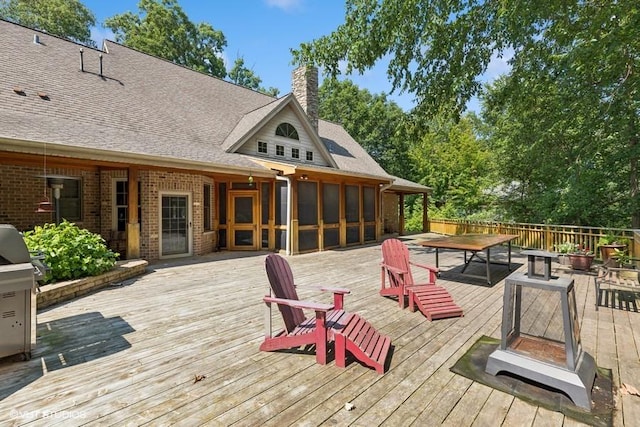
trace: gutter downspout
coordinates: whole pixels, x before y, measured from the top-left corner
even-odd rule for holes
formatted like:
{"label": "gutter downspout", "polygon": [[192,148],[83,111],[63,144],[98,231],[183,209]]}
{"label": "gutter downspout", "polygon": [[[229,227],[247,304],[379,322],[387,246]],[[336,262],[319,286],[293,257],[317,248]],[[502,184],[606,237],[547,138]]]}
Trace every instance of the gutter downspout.
{"label": "gutter downspout", "polygon": [[290,177],[286,176],[276,176],[276,180],[286,181],[287,185],[287,205],[286,222],[287,230],[286,247],[285,252],[287,256],[291,255],[291,241],[292,237],[291,233],[292,229],[291,225],[292,215],[292,188],[291,181]]}

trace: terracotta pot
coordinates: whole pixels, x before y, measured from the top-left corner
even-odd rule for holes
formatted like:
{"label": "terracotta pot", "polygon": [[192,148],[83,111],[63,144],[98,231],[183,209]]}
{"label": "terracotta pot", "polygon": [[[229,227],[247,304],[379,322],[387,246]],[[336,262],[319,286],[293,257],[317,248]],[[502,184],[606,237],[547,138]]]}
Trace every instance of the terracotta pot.
{"label": "terracotta pot", "polygon": [[627,245],[612,244],[610,245],[599,245],[602,260],[604,265],[610,265],[609,260],[613,260],[613,264],[616,261],[612,257],[615,253],[616,248],[621,251],[625,250],[626,246]]}
{"label": "terracotta pot", "polygon": [[568,254],[568,256],[570,261],[571,267],[576,270],[581,270],[586,271],[590,270],[594,257],[594,255]]}

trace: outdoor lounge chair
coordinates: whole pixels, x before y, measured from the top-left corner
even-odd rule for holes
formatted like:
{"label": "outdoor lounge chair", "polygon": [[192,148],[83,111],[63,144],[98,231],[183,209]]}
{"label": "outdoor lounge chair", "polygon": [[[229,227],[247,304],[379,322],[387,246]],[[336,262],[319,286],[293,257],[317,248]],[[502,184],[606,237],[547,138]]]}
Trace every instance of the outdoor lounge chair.
{"label": "outdoor lounge chair", "polygon": [[[320,364],[326,364],[330,343],[334,342],[336,366],[346,367],[346,353],[348,352],[356,359],[380,373],[384,373],[384,366],[391,343],[390,338],[379,333],[372,325],[357,314],[345,312],[343,308],[343,297],[351,291],[340,288],[319,288],[323,291],[333,292],[334,298],[333,304],[328,304],[300,301],[296,291],[291,269],[287,261],[279,255],[271,254],[266,256],[265,265],[271,289],[275,297],[265,296],[263,301],[267,304],[266,323],[266,337],[260,347],[261,351],[270,351],[315,345],[316,361]],[[277,304],[284,321],[285,329],[273,336],[271,329],[271,304]],[[315,316],[307,318],[302,309],[315,310]]]}
{"label": "outdoor lounge chair", "polygon": [[[381,284],[380,295],[384,296],[397,297],[401,308],[405,308],[405,297],[408,297],[409,309],[413,312],[417,308],[430,320],[451,317],[463,316],[463,309],[454,302],[452,297],[445,288],[435,285],[438,269],[434,267],[410,262],[408,247],[398,239],[386,239],[381,246],[383,259],[381,265]],[[411,271],[411,265],[425,269],[429,272],[429,280],[425,283],[415,283]]]}

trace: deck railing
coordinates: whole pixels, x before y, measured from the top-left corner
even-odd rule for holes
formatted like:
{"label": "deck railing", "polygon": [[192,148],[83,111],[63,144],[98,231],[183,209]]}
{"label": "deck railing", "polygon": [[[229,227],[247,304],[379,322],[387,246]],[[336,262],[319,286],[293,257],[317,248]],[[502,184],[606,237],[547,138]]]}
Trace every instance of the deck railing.
{"label": "deck railing", "polygon": [[567,242],[578,244],[590,249],[599,259],[598,243],[601,237],[611,234],[626,242],[631,257],[636,258],[640,255],[640,230],[627,229],[540,224],[502,222],[476,221],[448,219],[429,219],[430,232],[448,235],[469,234],[511,234],[520,236],[512,242],[514,246],[530,249],[539,249],[554,252],[557,245]]}

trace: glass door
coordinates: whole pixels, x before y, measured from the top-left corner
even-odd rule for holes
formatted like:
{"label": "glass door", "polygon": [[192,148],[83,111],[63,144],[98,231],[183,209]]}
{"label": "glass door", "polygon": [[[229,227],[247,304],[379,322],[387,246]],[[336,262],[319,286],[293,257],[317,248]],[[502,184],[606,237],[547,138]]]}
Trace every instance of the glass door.
{"label": "glass door", "polygon": [[161,229],[160,254],[162,257],[167,256],[190,255],[191,251],[191,240],[190,231],[191,225],[189,208],[189,195],[179,194],[161,194]]}
{"label": "glass door", "polygon": [[230,201],[230,218],[228,218],[228,222],[230,246],[229,250],[258,250],[258,196],[256,192],[252,191],[229,191]]}

